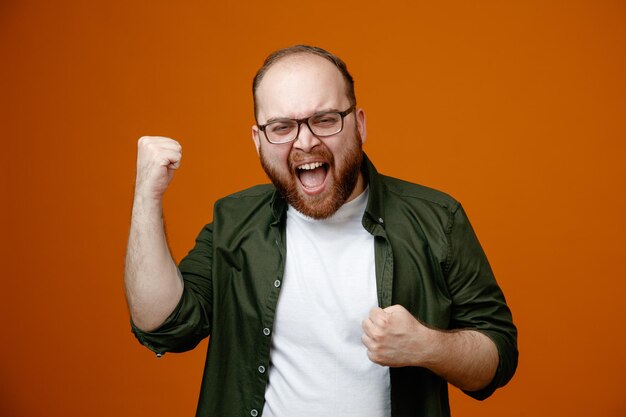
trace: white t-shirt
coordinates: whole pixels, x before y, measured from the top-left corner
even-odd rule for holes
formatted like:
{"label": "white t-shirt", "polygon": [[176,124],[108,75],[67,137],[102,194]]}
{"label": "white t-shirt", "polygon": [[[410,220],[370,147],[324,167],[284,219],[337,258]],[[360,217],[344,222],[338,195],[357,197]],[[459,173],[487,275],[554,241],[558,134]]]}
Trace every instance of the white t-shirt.
{"label": "white t-shirt", "polygon": [[269,382],[265,395],[264,417],[305,417],[309,416],[340,417],[381,417],[390,416],[390,391],[389,370],[370,361],[362,341],[362,322],[377,303],[374,249],[374,238],[360,225],[367,202],[367,190],[357,198],[345,204],[329,219],[316,220],[303,215],[290,206],[287,212],[286,233],[287,253],[284,277],[277,307],[270,360]]}

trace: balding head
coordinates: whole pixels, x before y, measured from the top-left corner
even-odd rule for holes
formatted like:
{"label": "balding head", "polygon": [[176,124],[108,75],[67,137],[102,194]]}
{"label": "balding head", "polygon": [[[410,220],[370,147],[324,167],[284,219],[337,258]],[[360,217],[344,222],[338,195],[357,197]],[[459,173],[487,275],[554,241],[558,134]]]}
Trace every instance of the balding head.
{"label": "balding head", "polygon": [[345,93],[351,105],[356,105],[356,99],[354,89],[354,82],[352,77],[348,71],[345,63],[340,58],[321,48],[305,45],[296,45],[291,47],[282,49],[274,52],[266,58],[263,65],[257,72],[253,80],[253,84],[252,88],[253,92],[254,110],[255,118],[258,118],[258,95],[257,97],[258,88],[269,69],[278,62],[287,58],[297,58],[298,55],[311,55],[321,57],[330,62],[339,72],[343,78],[345,86]]}

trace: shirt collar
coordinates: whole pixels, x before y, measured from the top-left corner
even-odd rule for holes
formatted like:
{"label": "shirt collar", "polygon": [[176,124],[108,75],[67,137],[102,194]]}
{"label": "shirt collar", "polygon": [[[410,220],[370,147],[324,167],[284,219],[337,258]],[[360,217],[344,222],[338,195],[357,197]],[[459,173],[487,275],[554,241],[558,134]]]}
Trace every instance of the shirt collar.
{"label": "shirt collar", "polygon": [[368,157],[364,154],[362,170],[370,189],[368,201],[365,212],[367,216],[368,214],[374,222],[384,225],[384,214],[383,197],[384,187],[381,181],[381,176],[376,169]]}

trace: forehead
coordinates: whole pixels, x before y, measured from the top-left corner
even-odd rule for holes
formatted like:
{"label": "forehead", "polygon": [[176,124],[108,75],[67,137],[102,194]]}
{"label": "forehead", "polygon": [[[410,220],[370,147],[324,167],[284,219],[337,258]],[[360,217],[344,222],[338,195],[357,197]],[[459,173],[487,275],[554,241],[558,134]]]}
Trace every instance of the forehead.
{"label": "forehead", "polygon": [[286,57],[277,62],[269,68],[259,85],[256,92],[259,122],[263,123],[266,119],[281,117],[297,118],[306,116],[318,111],[334,109],[342,110],[350,104],[346,94],[346,85],[340,71],[329,61],[319,56],[308,54],[299,54]]}

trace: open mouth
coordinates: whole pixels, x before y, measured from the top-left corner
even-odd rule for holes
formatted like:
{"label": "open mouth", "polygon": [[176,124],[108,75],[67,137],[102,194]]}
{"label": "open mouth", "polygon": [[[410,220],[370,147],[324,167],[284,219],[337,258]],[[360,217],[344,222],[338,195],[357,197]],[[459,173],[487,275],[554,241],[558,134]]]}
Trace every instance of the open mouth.
{"label": "open mouth", "polygon": [[306,193],[313,194],[322,190],[327,176],[329,166],[327,163],[319,162],[313,162],[300,165],[296,169],[296,174]]}

